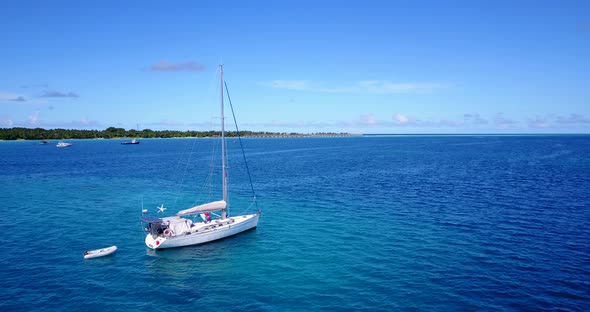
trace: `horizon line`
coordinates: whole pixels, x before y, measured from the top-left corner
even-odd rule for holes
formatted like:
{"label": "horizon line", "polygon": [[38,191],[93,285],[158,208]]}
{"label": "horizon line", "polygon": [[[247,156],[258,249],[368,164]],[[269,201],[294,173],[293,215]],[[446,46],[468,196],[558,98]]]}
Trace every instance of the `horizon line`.
{"label": "horizon line", "polygon": [[[384,133],[365,133],[359,132],[333,131],[300,132],[292,131],[250,130],[246,129],[238,131],[241,133],[246,132],[258,133],[279,134],[310,135],[317,134],[338,134],[354,136],[392,136],[397,135],[418,136],[422,135],[427,136],[434,136],[438,135],[442,136],[461,135],[590,135],[590,132],[458,132],[454,133],[450,132],[430,132],[420,133],[410,132],[406,133],[402,132]],[[110,128],[121,129],[127,132],[132,131],[141,132],[147,130],[158,132],[163,132],[167,131],[174,132],[221,132],[221,130],[185,130],[163,129],[153,129],[147,128],[139,130],[131,128],[128,130],[122,127],[117,127],[111,126],[104,129],[91,129],[69,128],[49,128],[18,126],[16,127],[0,127],[0,130],[23,129],[40,129],[49,131],[53,130],[84,131],[105,131]],[[226,132],[238,132],[235,130],[226,130]]]}

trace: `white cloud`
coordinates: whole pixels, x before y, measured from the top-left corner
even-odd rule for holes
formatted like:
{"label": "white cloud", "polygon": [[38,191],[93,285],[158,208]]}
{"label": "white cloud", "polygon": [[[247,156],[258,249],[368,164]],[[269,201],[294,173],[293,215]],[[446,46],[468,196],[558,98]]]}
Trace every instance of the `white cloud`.
{"label": "white cloud", "polygon": [[366,115],[361,115],[360,120],[361,118],[361,124],[372,126],[378,124],[378,122],[374,115],[372,114],[364,114]]}
{"label": "white cloud", "polygon": [[590,123],[590,120],[579,114],[575,114],[573,113],[568,116],[558,116],[555,121],[558,123],[565,124],[577,124]]}
{"label": "white cloud", "polygon": [[503,113],[497,113],[494,117],[494,119],[493,120],[495,125],[502,129],[510,128],[511,127],[517,123],[517,122],[509,118],[505,117]]}
{"label": "white cloud", "polygon": [[38,110],[36,111],[35,111],[30,115],[28,116],[27,123],[28,126],[32,126],[36,127],[40,125],[40,115],[39,117],[40,111]]}
{"label": "white cloud", "polygon": [[456,127],[464,125],[464,121],[458,121],[444,118],[437,120],[421,120],[401,113],[397,113],[392,116],[392,122],[391,126],[402,126],[425,127]]}
{"label": "white cloud", "polygon": [[0,116],[0,127],[4,127],[8,128],[12,127],[14,123],[13,122],[11,118],[9,117],[2,116],[1,118]]}
{"label": "white cloud", "polygon": [[397,113],[393,116],[393,120],[398,123],[402,125],[407,124],[410,122],[410,119],[405,115],[398,113]]}
{"label": "white cloud", "polygon": [[[360,132],[373,130],[398,132],[402,129],[420,132],[469,132],[486,133],[513,131],[519,132],[526,131],[527,120],[529,129],[541,129],[567,130],[564,126],[588,126],[590,122],[582,116],[574,114],[567,117],[540,117],[517,119],[511,118],[500,112],[490,116],[483,116],[477,113],[460,114],[452,118],[422,119],[403,113],[398,112],[385,119],[380,119],[378,115],[371,113],[362,114],[357,117],[346,120],[318,121],[284,121],[274,120],[267,122],[256,122],[241,124],[240,128],[244,130],[257,129],[262,130],[273,129],[277,131],[314,132],[325,130],[333,132]],[[559,126],[557,120],[564,124]]]}
{"label": "white cloud", "polygon": [[464,114],[464,123],[466,124],[481,125],[488,124],[488,120],[485,119],[480,116],[480,115],[476,113],[474,114]]}
{"label": "white cloud", "polygon": [[582,115],[573,113],[567,116],[549,116],[543,117],[537,116],[528,119],[528,124],[530,128],[546,129],[551,128],[555,129],[564,128],[578,127],[586,125],[590,123],[590,121]]}
{"label": "white cloud", "polygon": [[435,125],[437,122],[428,121],[424,121],[408,115],[400,113],[397,113],[392,116],[392,119],[391,126],[407,126],[426,127]]}
{"label": "white cloud", "polygon": [[551,124],[549,120],[546,118],[537,116],[533,119],[528,119],[529,127],[536,128],[544,129],[545,128],[551,128]]}
{"label": "white cloud", "polygon": [[88,126],[96,124],[96,122],[88,119],[89,118],[85,117],[79,120],[80,124],[80,125],[87,126]]}

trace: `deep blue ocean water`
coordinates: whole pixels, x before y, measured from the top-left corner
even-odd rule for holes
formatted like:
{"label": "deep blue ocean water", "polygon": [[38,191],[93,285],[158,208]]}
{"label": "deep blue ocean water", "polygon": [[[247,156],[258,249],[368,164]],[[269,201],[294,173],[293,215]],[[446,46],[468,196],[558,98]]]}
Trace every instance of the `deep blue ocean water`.
{"label": "deep blue ocean water", "polygon": [[[117,140],[71,140],[72,147],[62,149],[32,141],[0,142],[0,229],[0,310],[5,311],[160,311],[295,311],[340,310],[389,311],[590,311],[590,136],[401,136],[379,137],[275,139],[247,139],[243,140],[260,208],[263,212],[257,229],[211,244],[152,252],[145,247],[139,220],[142,204],[153,213],[160,204],[167,206],[166,216],[209,199],[218,199],[219,189],[216,175],[206,184],[207,173],[219,170],[217,163],[211,164],[211,147],[219,147],[214,139],[143,139],[139,145],[124,146]],[[230,194],[233,214],[256,211],[250,205],[248,181],[236,140],[230,140]],[[112,257],[83,261],[82,251],[116,244],[120,250]]]}

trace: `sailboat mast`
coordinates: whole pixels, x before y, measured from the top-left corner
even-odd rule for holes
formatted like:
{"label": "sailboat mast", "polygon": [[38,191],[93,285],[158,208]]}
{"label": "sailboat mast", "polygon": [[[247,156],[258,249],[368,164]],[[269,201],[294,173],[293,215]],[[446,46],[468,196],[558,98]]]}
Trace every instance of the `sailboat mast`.
{"label": "sailboat mast", "polygon": [[[224,111],[224,92],[223,71],[221,63],[219,66],[220,74],[220,81],[221,91],[220,95],[221,99],[221,133],[222,147],[221,151],[222,155],[222,185],[223,199],[227,204],[227,184],[226,161],[226,151],[225,153],[226,146],[225,142]],[[226,211],[227,207],[226,209],[222,210],[222,219],[226,218],[227,214]]]}

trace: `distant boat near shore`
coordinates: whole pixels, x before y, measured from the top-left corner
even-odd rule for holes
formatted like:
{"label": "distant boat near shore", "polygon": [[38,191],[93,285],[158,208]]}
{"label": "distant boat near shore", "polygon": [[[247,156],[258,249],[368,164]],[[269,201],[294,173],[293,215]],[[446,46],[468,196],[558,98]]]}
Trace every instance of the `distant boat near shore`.
{"label": "distant boat near shore", "polygon": [[71,143],[59,142],[56,146],[59,148],[67,147],[71,147],[72,145]]}
{"label": "distant boat near shore", "polygon": [[132,138],[132,141],[121,142],[122,145],[128,145],[135,144],[139,144],[140,142],[134,138],[133,140]]}

